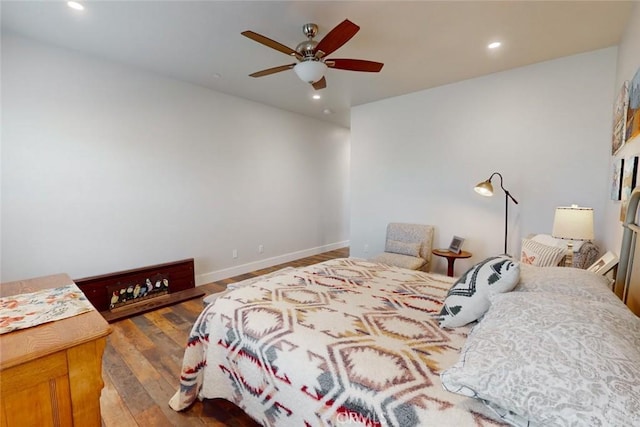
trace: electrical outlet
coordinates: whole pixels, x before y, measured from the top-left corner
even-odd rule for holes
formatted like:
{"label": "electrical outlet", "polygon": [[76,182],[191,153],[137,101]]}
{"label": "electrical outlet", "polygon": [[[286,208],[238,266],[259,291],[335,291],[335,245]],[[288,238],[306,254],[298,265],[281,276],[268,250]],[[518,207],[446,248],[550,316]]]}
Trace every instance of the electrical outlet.
{"label": "electrical outlet", "polygon": [[259,245],[258,248],[258,253],[262,253],[264,252],[264,248],[263,245]]}
{"label": "electrical outlet", "polygon": [[369,249],[369,245],[367,244],[365,244],[364,247],[364,252],[365,254],[368,253]]}
{"label": "electrical outlet", "polygon": [[238,254],[237,249],[233,249],[232,252],[232,256],[234,259],[238,257]]}

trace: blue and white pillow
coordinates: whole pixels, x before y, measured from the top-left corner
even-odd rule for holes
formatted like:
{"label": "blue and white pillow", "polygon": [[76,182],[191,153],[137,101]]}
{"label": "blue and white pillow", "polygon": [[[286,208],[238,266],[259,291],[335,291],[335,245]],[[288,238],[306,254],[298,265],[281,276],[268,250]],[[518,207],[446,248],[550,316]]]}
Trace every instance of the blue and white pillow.
{"label": "blue and white pillow", "polygon": [[489,295],[511,291],[518,283],[520,272],[520,265],[511,258],[506,256],[490,257],[475,265],[460,277],[450,289],[445,300],[439,316],[440,326],[451,328],[463,326],[480,318],[490,307]]}

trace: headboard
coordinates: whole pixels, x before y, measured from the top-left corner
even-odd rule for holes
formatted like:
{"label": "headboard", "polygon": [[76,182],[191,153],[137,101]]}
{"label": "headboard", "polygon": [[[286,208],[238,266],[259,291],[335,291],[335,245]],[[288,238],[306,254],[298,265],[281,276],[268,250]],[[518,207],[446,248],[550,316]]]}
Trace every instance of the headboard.
{"label": "headboard", "polygon": [[640,250],[636,250],[638,243],[638,233],[640,229],[638,217],[638,208],[640,200],[640,188],[635,188],[631,194],[629,201],[625,220],[623,224],[624,229],[623,234],[620,257],[614,290],[616,294],[629,308],[634,313],[640,317]]}

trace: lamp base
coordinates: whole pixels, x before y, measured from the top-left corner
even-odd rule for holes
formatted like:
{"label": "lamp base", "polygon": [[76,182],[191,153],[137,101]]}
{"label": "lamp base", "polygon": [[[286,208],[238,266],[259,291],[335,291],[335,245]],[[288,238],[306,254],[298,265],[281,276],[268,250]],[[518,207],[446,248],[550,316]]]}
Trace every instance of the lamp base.
{"label": "lamp base", "polygon": [[565,261],[564,266],[567,267],[573,267],[573,242],[569,242],[567,245],[567,252],[565,256]]}

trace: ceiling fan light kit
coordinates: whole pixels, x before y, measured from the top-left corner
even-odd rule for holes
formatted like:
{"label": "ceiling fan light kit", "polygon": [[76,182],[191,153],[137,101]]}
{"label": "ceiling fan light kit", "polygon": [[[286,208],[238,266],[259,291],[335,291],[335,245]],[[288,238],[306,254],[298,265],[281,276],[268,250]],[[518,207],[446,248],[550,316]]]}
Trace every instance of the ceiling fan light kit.
{"label": "ceiling fan light kit", "polygon": [[356,71],[373,72],[379,72],[385,64],[372,61],[353,59],[325,59],[325,56],[329,55],[341,47],[359,31],[360,27],[346,19],[335,27],[318,42],[312,39],[317,34],[318,28],[317,24],[309,23],[302,26],[303,32],[307,39],[297,45],[295,50],[255,32],[247,30],[240,34],[266,46],[279,51],[290,56],[294,56],[299,62],[267,69],[252,73],[250,77],[261,77],[293,68],[297,76],[303,81],[312,85],[315,90],[326,88],[325,74],[328,68]]}
{"label": "ceiling fan light kit", "polygon": [[304,82],[312,84],[318,81],[323,77],[327,69],[327,65],[323,62],[318,60],[309,60],[298,63],[294,66],[294,70],[298,77]]}

